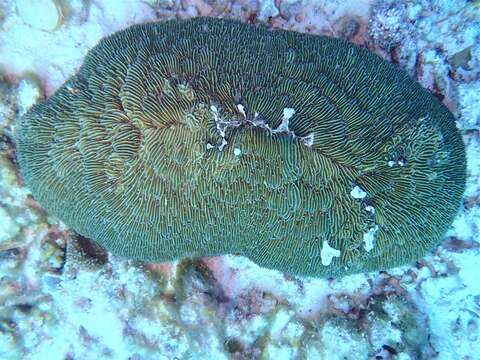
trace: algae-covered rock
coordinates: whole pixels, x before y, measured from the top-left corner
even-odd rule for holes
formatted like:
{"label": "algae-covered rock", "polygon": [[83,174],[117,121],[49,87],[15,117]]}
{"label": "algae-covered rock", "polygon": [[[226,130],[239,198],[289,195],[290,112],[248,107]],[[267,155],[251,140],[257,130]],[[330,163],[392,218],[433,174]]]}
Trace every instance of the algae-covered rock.
{"label": "algae-covered rock", "polygon": [[165,261],[186,257],[234,253],[245,255],[260,265],[295,274],[324,276],[387,268],[417,259],[441,240],[458,209],[465,182],[465,149],[450,112],[431,94],[390,63],[365,50],[341,40],[264,28],[218,19],[199,18],[193,20],[153,23],[133,26],[103,39],[87,56],[78,73],[70,79],[49,99],[35,107],[18,122],[16,137],[19,163],[27,184],[40,204],[83,236],[91,238],[117,255],[151,261]]}

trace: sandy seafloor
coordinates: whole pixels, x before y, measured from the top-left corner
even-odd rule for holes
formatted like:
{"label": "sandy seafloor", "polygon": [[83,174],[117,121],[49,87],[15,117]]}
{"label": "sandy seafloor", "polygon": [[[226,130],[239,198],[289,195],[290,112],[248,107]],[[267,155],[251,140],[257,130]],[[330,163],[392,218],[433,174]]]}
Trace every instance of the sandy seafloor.
{"label": "sandy seafloor", "polygon": [[[0,359],[403,359],[480,359],[480,190],[480,1],[448,0],[413,1],[333,0],[260,0],[217,1],[209,0],[0,0]],[[62,223],[42,210],[22,183],[15,161],[15,145],[12,138],[16,120],[34,103],[51,95],[79,66],[88,50],[103,36],[135,23],[193,16],[214,16],[266,23],[275,27],[345,38],[365,47],[403,68],[414,78],[441,98],[455,115],[466,145],[468,160],[468,181],[463,204],[457,218],[442,244],[416,263],[386,271],[348,276],[340,279],[297,278],[260,268],[245,258],[233,256],[187,260],[166,264],[144,264],[115,257],[93,248],[84,239],[73,237]]]}

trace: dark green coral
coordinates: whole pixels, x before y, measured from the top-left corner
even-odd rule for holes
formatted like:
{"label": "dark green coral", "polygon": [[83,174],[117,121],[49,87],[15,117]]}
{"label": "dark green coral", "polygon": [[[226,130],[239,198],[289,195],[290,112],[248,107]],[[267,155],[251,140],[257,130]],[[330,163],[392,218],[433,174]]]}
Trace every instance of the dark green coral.
{"label": "dark green coral", "polygon": [[[38,105],[20,120],[17,129],[18,160],[27,184],[42,205],[82,235],[95,240],[115,254],[151,261],[167,261],[178,258],[232,253],[245,255],[260,265],[295,274],[324,276],[387,268],[417,259],[441,240],[458,209],[465,184],[465,150],[450,111],[403,72],[372,53],[341,40],[251,26],[232,21],[200,18],[192,20],[136,25],[102,40],[87,56],[78,74],[69,79],[51,98]],[[339,256],[328,256],[328,247],[339,251]]]}

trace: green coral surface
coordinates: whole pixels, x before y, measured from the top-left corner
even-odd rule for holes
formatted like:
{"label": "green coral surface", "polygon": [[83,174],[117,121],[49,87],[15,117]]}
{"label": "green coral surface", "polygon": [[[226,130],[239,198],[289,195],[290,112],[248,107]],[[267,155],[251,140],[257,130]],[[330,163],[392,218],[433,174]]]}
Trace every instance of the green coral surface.
{"label": "green coral surface", "polygon": [[105,38],[90,51],[78,73],[67,81],[52,97],[37,105],[18,122],[16,137],[19,164],[26,182],[38,202],[79,233],[94,240],[115,254],[150,261],[167,261],[179,258],[231,253],[245,255],[259,265],[298,275],[329,276],[386,268],[416,260],[441,240],[459,207],[465,184],[465,149],[451,114],[436,98],[399,69],[374,54],[342,40],[278,30],[219,19],[199,18],[136,25]]}

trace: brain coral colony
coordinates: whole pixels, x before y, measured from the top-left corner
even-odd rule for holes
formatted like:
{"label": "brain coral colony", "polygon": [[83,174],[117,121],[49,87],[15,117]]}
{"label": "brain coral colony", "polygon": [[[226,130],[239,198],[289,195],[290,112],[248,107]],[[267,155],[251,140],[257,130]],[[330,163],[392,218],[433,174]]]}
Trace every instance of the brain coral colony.
{"label": "brain coral colony", "polygon": [[324,276],[387,268],[417,259],[441,239],[459,208],[465,181],[465,150],[451,114],[436,98],[391,64],[365,50],[341,40],[251,26],[231,21],[200,18],[133,26],[102,40],[87,56],[78,73],[66,82],[51,98],[36,106],[19,121],[17,133],[18,159],[25,181],[41,204],[77,232],[100,243],[112,252],[127,257],[159,262],[185,257],[231,253],[244,255],[262,266],[294,274]]}

